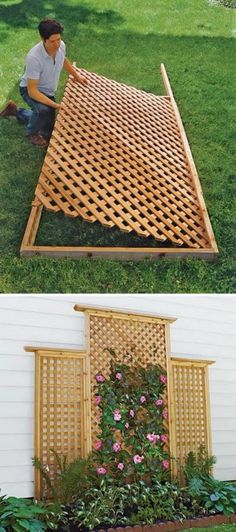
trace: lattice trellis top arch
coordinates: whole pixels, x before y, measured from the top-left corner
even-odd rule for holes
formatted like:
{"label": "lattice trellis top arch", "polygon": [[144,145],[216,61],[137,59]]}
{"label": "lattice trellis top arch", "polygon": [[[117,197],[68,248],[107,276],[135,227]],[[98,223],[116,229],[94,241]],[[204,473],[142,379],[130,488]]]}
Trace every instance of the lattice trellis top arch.
{"label": "lattice trellis top arch", "polygon": [[142,237],[152,237],[161,242],[168,242],[173,246],[189,248],[193,250],[207,249],[217,253],[217,247],[204,201],[200,183],[178,110],[169,83],[163,64],[162,75],[168,94],[164,96],[156,96],[87,71],[82,71],[90,83],[85,87],[69,78],[63,99],[64,105],[58,114],[54,129],[36,189],[33,206],[43,206],[53,212],[61,211],[68,216],[75,217],[79,216],[89,222],[99,221],[105,227],[116,227],[125,232],[133,232]]}
{"label": "lattice trellis top arch", "polygon": [[87,351],[90,357],[91,371],[100,370],[102,365],[106,374],[108,370],[108,364],[110,360],[110,355],[109,351],[114,351],[118,362],[127,363],[132,366],[138,363],[144,366],[151,363],[159,363],[166,371],[167,365],[167,350],[169,352],[166,327],[177,318],[156,316],[147,313],[105,309],[101,307],[93,307],[76,304],[73,308],[77,311],[84,313],[86,322],[85,332],[86,346]]}

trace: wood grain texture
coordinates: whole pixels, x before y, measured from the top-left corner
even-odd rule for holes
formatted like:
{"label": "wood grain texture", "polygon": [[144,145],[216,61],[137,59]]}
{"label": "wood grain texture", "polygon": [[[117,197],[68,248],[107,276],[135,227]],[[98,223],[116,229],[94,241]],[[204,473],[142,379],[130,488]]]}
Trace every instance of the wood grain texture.
{"label": "wood grain texture", "polygon": [[212,454],[211,433],[210,412],[208,378],[208,366],[214,362],[200,360],[171,358],[171,412],[172,444],[171,450],[173,459],[172,470],[173,478],[177,475],[183,482],[183,473],[181,470],[181,466],[190,451],[197,453],[201,444],[204,446],[209,456]]}
{"label": "wood grain texture", "polygon": [[75,217],[79,216],[91,223],[98,221],[108,228],[116,226],[122,231],[135,233],[145,238],[150,236],[161,242],[168,242],[172,245],[198,251],[202,249],[217,249],[214,237],[207,213],[198,177],[177,108],[172,93],[167,96],[156,96],[83,70],[83,75],[89,80],[89,85],[81,85],[69,77],[63,99],[63,105],[58,114],[54,129],[36,189],[34,201],[53,212],[61,211],[68,216]]}

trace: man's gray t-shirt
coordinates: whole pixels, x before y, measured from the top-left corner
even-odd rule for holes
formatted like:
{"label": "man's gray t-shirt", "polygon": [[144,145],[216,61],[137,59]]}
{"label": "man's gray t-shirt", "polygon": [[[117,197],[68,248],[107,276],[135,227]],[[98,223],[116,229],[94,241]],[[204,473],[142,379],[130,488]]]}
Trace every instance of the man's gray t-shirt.
{"label": "man's gray t-shirt", "polygon": [[55,58],[49,56],[44,46],[42,41],[30,50],[26,58],[26,62],[25,71],[21,79],[20,84],[21,87],[27,87],[27,83],[28,79],[39,80],[38,87],[39,91],[49,96],[53,96],[57,88],[60,75],[63,65],[65,57],[65,43],[61,41],[60,47],[56,54]]}

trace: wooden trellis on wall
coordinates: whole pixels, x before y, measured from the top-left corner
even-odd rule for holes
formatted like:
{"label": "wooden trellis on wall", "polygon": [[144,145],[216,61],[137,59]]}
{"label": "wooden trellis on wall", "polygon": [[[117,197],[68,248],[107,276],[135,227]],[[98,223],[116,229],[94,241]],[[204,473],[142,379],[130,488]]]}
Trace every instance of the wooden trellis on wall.
{"label": "wooden trellis on wall", "polygon": [[[121,312],[105,311],[96,308],[91,309],[76,305],[75,310],[85,312],[86,328],[87,349],[90,355],[91,381],[92,390],[96,386],[95,375],[99,372],[107,376],[109,372],[111,356],[108,350],[112,349],[115,353],[118,362],[125,363],[131,366],[135,366],[137,362],[144,367],[150,364],[159,364],[165,372],[169,373],[169,324],[176,320],[172,318],[160,318],[152,316]],[[95,440],[98,434],[98,427],[97,418],[99,410],[93,401],[91,408],[93,440]],[[168,408],[168,394],[167,390],[164,399]],[[166,425],[167,432],[169,429],[167,420]]]}
{"label": "wooden trellis on wall", "polygon": [[[205,204],[199,179],[181,119],[163,64],[161,70],[167,96],[156,96],[87,71],[82,72],[89,82],[86,86],[76,83],[71,77],[68,81],[63,99],[63,106],[59,112],[36,189],[31,211],[21,247],[21,254],[29,256],[36,253],[45,255],[79,257],[87,256],[137,260],[147,257],[151,258],[193,255],[205,258],[214,258],[218,252],[217,247]],[[144,238],[143,247],[45,246],[35,244],[43,208],[72,217],[80,217],[91,223],[98,222],[108,228],[117,227],[124,232],[130,232]],[[149,247],[144,240],[150,236],[165,247]]]}
{"label": "wooden trellis on wall", "polygon": [[212,361],[171,358],[171,382],[170,387],[171,391],[170,406],[170,412],[172,423],[172,452],[175,459],[172,466],[173,475],[177,475],[181,478],[180,464],[182,464],[189,451],[197,452],[200,445],[204,446],[210,456],[212,452],[211,439],[211,431],[209,399],[208,369],[209,365],[215,363]]}
{"label": "wooden trellis on wall", "polygon": [[[52,484],[58,470],[58,465],[51,448],[61,456],[66,456],[68,463],[74,461],[78,456],[85,457],[91,448],[90,407],[90,388],[89,361],[86,352],[59,350],[50,350],[27,348],[28,351],[35,350],[35,456],[39,458],[44,467],[48,468]],[[47,495],[46,485],[37,468],[35,474],[35,495],[37,499]]]}
{"label": "wooden trellis on wall", "polygon": [[[83,351],[27,347],[27,351],[35,352],[35,455],[39,457],[43,465],[50,467],[52,483],[57,471],[57,465],[50,448],[54,449],[59,455],[66,455],[69,461],[75,460],[78,456],[85,457],[92,448],[92,444],[97,438],[99,429],[98,424],[99,410],[93,399],[96,386],[95,376],[98,372],[108,377],[111,357],[109,350],[114,350],[118,362],[134,366],[138,363],[145,367],[149,364],[159,364],[168,375],[168,386],[163,398],[169,412],[169,418],[165,423],[169,438],[168,450],[173,460],[171,465],[173,477],[180,474],[178,464],[182,463],[189,450],[197,451],[201,443],[205,446],[209,454],[211,454],[211,437],[208,390],[208,365],[214,362],[170,358],[169,325],[176,319],[167,317],[156,317],[152,315],[104,310],[76,305],[75,310],[84,312],[86,345]],[[39,498],[46,494],[45,485],[36,470],[35,483],[35,496]]]}

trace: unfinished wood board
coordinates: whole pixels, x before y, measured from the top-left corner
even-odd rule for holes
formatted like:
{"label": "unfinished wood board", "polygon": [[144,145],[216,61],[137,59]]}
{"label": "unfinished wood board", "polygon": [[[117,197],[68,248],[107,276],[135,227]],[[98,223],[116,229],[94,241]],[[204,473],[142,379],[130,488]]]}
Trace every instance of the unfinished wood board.
{"label": "unfinished wood board", "polygon": [[172,471],[174,475],[178,475],[181,480],[184,478],[180,467],[190,451],[197,453],[200,445],[204,445],[208,455],[212,455],[209,396],[208,381],[208,366],[215,362],[198,360],[171,358],[171,387],[170,392],[171,396],[170,400],[171,408],[172,432],[172,457],[174,458]]}
{"label": "unfinished wood board", "polygon": [[[85,457],[91,448],[90,421],[90,384],[88,364],[86,353],[63,351],[56,349],[47,351],[41,350],[35,352],[35,455],[40,459],[43,466],[48,470],[52,484],[57,476],[59,469],[56,458],[51,449],[57,452],[60,457],[66,456],[67,462],[73,462],[78,456]],[[48,497],[47,487],[45,481],[36,469],[35,474],[35,498]]]}
{"label": "unfinished wood board", "polygon": [[[125,232],[132,232],[144,238],[144,246],[146,237],[153,237],[160,243],[169,243],[173,248],[151,249],[151,253],[169,252],[170,254],[180,250],[192,252],[217,253],[216,244],[205,206],[199,181],[183,127],[170,87],[164,67],[162,65],[162,73],[168,96],[155,96],[87,71],[82,72],[89,82],[88,86],[80,84],[69,78],[63,99],[63,105],[59,112],[36,189],[33,210],[44,208],[54,212],[62,211],[66,215],[74,217],[78,216],[91,223],[97,221],[107,228],[116,227]],[[65,248],[44,246],[34,246],[36,231],[31,229],[31,223],[37,228],[41,212],[37,214],[33,212],[22,244],[21,253],[28,254],[35,252],[48,254],[52,252],[56,256],[65,254]],[[74,254],[79,256],[86,253],[86,247],[68,247],[68,255]],[[143,253],[142,248],[135,248],[134,254]],[[87,248],[87,252],[93,253],[97,248]],[[101,254],[108,253],[107,248],[101,248]],[[125,250],[118,250],[122,253],[125,259]],[[144,248],[147,255],[150,248]],[[133,248],[126,248],[130,253]]]}

